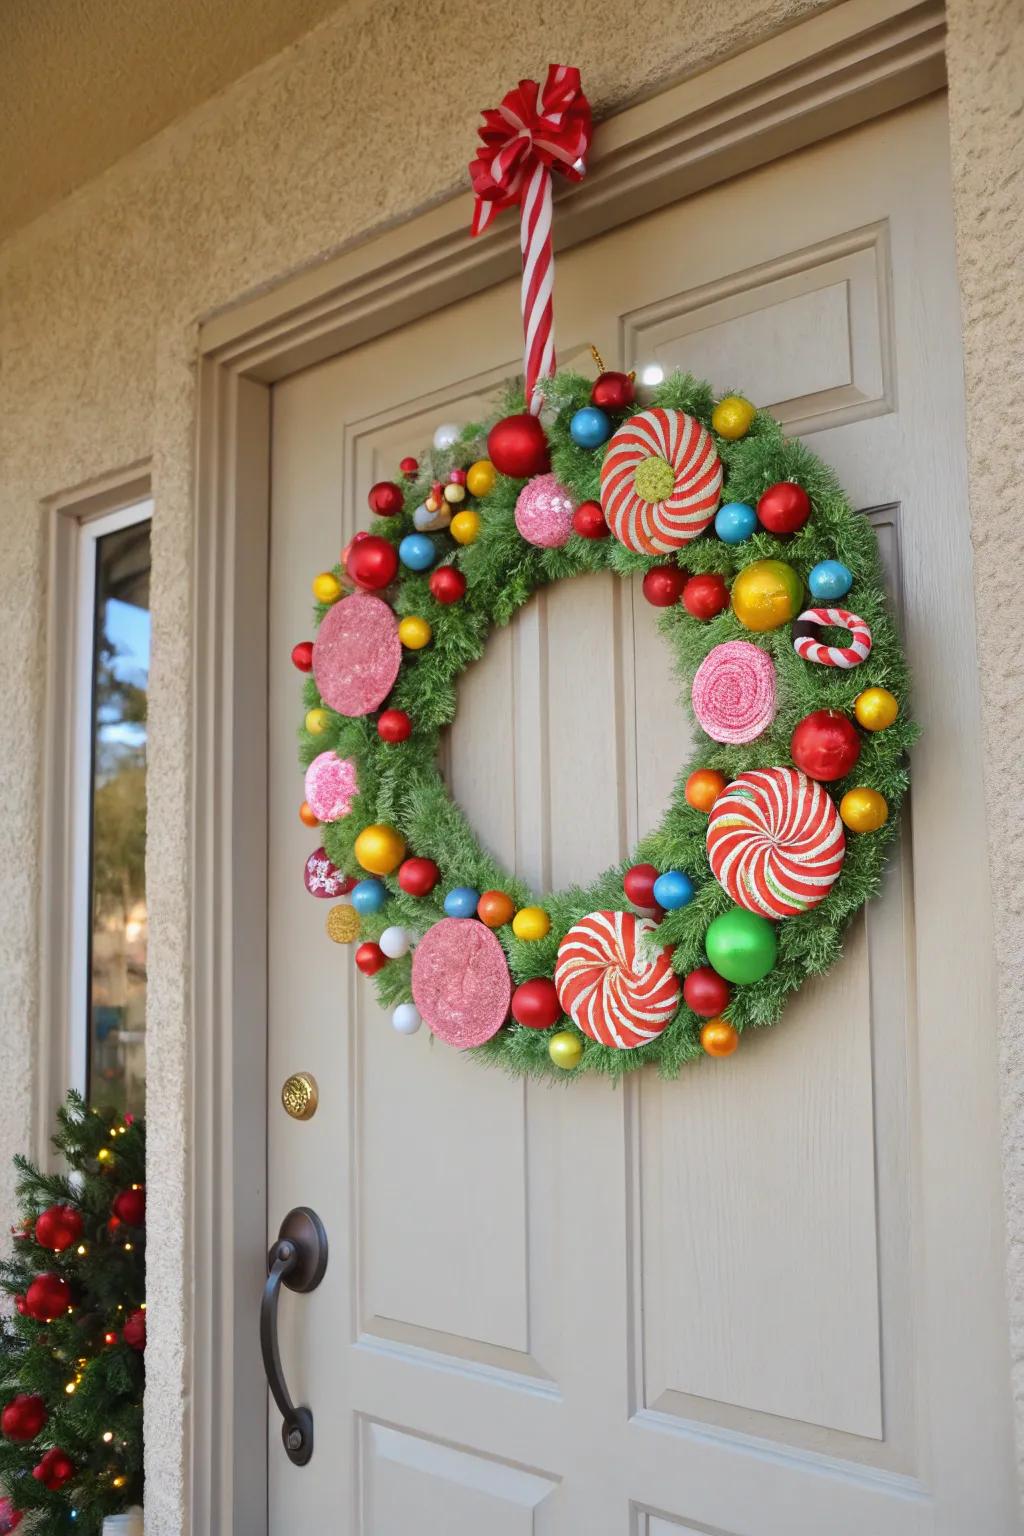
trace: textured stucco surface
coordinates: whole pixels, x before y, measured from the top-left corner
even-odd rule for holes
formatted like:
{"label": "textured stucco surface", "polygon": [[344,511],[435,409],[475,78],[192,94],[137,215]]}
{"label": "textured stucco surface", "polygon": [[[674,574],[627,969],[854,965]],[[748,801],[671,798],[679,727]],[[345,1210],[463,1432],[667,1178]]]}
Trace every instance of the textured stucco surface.
{"label": "textured stucco surface", "polygon": [[969,462],[987,810],[997,949],[1003,1097],[1004,1186],[1007,1212],[1010,1307],[1020,1460],[1024,1467],[1024,1174],[1024,750],[1024,631],[1018,621],[1024,542],[1020,488],[1024,467],[1021,402],[1024,398],[1024,7],[1019,0],[975,0],[955,5],[949,15],[948,65],[953,178],[964,333]]}
{"label": "textured stucco surface", "polygon": [[[628,27],[615,0],[566,0],[557,8],[532,0],[511,7],[471,0],[440,7],[362,0],[144,146],[0,248],[0,639],[6,664],[0,670],[0,868],[4,873],[0,955],[0,1209],[10,1208],[9,1159],[30,1134],[40,934],[36,907],[39,669],[43,643],[45,549],[41,499],[151,458],[155,498],[150,781],[150,1330],[147,1418],[147,1536],[176,1536],[185,1529],[182,1422],[186,1409],[186,1226],[188,1069],[188,800],[195,321],[198,317],[460,186],[477,109],[553,57],[579,63],[598,110],[607,111],[817,8],[812,0],[750,0],[742,7],[702,7],[690,0],[633,0]],[[997,49],[998,10],[1010,18],[1015,0],[982,8],[989,64],[956,58],[959,187],[966,214],[961,223],[968,321],[983,339],[967,338],[978,431],[996,416],[1005,423],[998,449],[986,454],[976,431],[973,463],[981,603],[1008,602],[1006,570],[983,535],[989,513],[1009,486],[1015,448],[1012,335],[991,280],[1002,237],[994,212],[1020,129],[987,107],[992,71],[1013,71]],[[1019,860],[1024,831],[1024,788],[1005,733],[1006,690],[987,694],[993,754],[1007,769],[992,808]],[[1020,944],[1011,934],[1003,977],[1005,1018],[1024,1015],[1024,977],[1011,961]],[[1024,1094],[1024,1070],[1007,1031],[1007,1147],[1014,1152],[1011,1118]],[[977,6],[956,0],[954,50],[978,48]],[[982,655],[1006,675],[1006,637],[982,632]],[[1016,1249],[1018,1344],[1024,1358],[1024,1251]],[[1004,549],[1024,542],[1008,496],[999,531]],[[1018,1232],[1024,1232],[1024,1177],[1011,1182]],[[994,163],[983,149],[992,131],[1006,144]],[[473,68],[454,66],[469,41]]]}

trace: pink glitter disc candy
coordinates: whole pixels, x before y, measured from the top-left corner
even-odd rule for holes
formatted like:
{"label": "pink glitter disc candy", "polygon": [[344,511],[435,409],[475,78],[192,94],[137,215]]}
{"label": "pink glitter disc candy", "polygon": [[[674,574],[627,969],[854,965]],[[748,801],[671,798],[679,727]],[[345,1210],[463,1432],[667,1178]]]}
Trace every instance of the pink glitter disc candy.
{"label": "pink glitter disc candy", "polygon": [[412,992],[416,1007],[434,1035],[460,1050],[483,1044],[499,1030],[508,1016],[511,998],[511,980],[503,948],[490,929],[478,923],[446,917],[429,929],[414,950],[412,968]]}
{"label": "pink glitter disc candy", "polygon": [[310,855],[305,864],[304,878],[306,890],[313,896],[324,899],[335,899],[350,892],[356,883],[352,877],[344,874],[336,867],[327,855],[325,849],[321,846]]}
{"label": "pink glitter disc candy", "polygon": [[401,663],[402,649],[398,636],[398,621],[393,611],[381,598],[365,593],[356,593],[337,602],[323,618],[314,644],[313,675],[324,702],[339,713],[349,717],[361,716],[376,710],[393,687]]}
{"label": "pink glitter disc candy", "polygon": [[698,723],[714,741],[731,744],[746,744],[760,736],[773,721],[776,711],[776,679],[774,665],[769,655],[750,641],[734,641],[715,646],[696,670],[691,687],[691,700]]}
{"label": "pink glitter disc candy", "polygon": [[304,788],[306,801],[320,822],[329,823],[340,819],[348,814],[357,789],[356,765],[349,759],[339,758],[332,750],[321,753],[311,762],[306,771]]}
{"label": "pink glitter disc candy", "polygon": [[562,547],[573,532],[572,516],[576,507],[572,496],[553,474],[548,473],[532,478],[520,491],[515,508],[515,519],[517,527],[524,540],[536,546],[550,548]]}

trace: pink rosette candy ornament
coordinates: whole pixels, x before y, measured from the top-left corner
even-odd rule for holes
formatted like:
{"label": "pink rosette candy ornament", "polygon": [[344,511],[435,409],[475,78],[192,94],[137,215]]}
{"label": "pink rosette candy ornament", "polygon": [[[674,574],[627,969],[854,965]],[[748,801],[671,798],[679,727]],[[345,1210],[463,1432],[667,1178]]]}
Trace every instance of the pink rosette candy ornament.
{"label": "pink rosette candy ornament", "polygon": [[750,641],[732,641],[715,646],[698,667],[691,686],[691,699],[695,715],[703,730],[715,741],[736,745],[748,743],[758,738],[773,721],[776,711],[776,679],[774,665],[768,654]]}

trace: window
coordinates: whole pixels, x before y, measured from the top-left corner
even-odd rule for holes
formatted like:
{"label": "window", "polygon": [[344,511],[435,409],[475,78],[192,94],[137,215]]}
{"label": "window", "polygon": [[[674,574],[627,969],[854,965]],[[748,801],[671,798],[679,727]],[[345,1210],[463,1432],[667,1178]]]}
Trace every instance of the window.
{"label": "window", "polygon": [[147,697],[150,650],[150,502],[145,502],[79,524],[73,809],[73,856],[72,973],[70,990],[71,1076],[93,1103],[135,1113],[144,1112],[146,1044],[145,1027],[148,923],[145,886]]}

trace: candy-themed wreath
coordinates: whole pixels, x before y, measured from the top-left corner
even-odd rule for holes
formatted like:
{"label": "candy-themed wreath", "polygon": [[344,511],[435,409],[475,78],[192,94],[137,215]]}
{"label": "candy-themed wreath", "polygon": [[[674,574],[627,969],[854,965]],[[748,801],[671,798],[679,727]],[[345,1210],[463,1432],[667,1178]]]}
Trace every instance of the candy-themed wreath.
{"label": "candy-themed wreath", "polygon": [[[354,950],[401,1034],[426,1025],[446,1044],[519,1074],[621,1073],[652,1062],[668,1077],[691,1059],[732,1054],[744,1030],[774,1024],[802,981],[838,960],[845,925],[878,888],[908,779],[906,753],[913,740],[906,665],[886,602],[874,531],[851,507],[830,468],[749,402],[677,373],[639,397],[632,375],[602,371],[596,381],[568,372],[532,384],[530,413],[522,393],[489,423],[438,427],[432,450],[369,492],[376,521],[352,540],[338,566],[315,577],[318,632],[292,652],[305,681],[303,822],[319,831],[300,878],[313,897],[329,899],[328,933]],[[484,651],[492,626],[507,624],[542,586],[599,569],[642,579],[698,730],[696,755],[679,773],[669,810],[627,859],[584,887],[536,893],[492,857],[451,797],[437,764],[439,733],[455,716],[458,678]]]}

